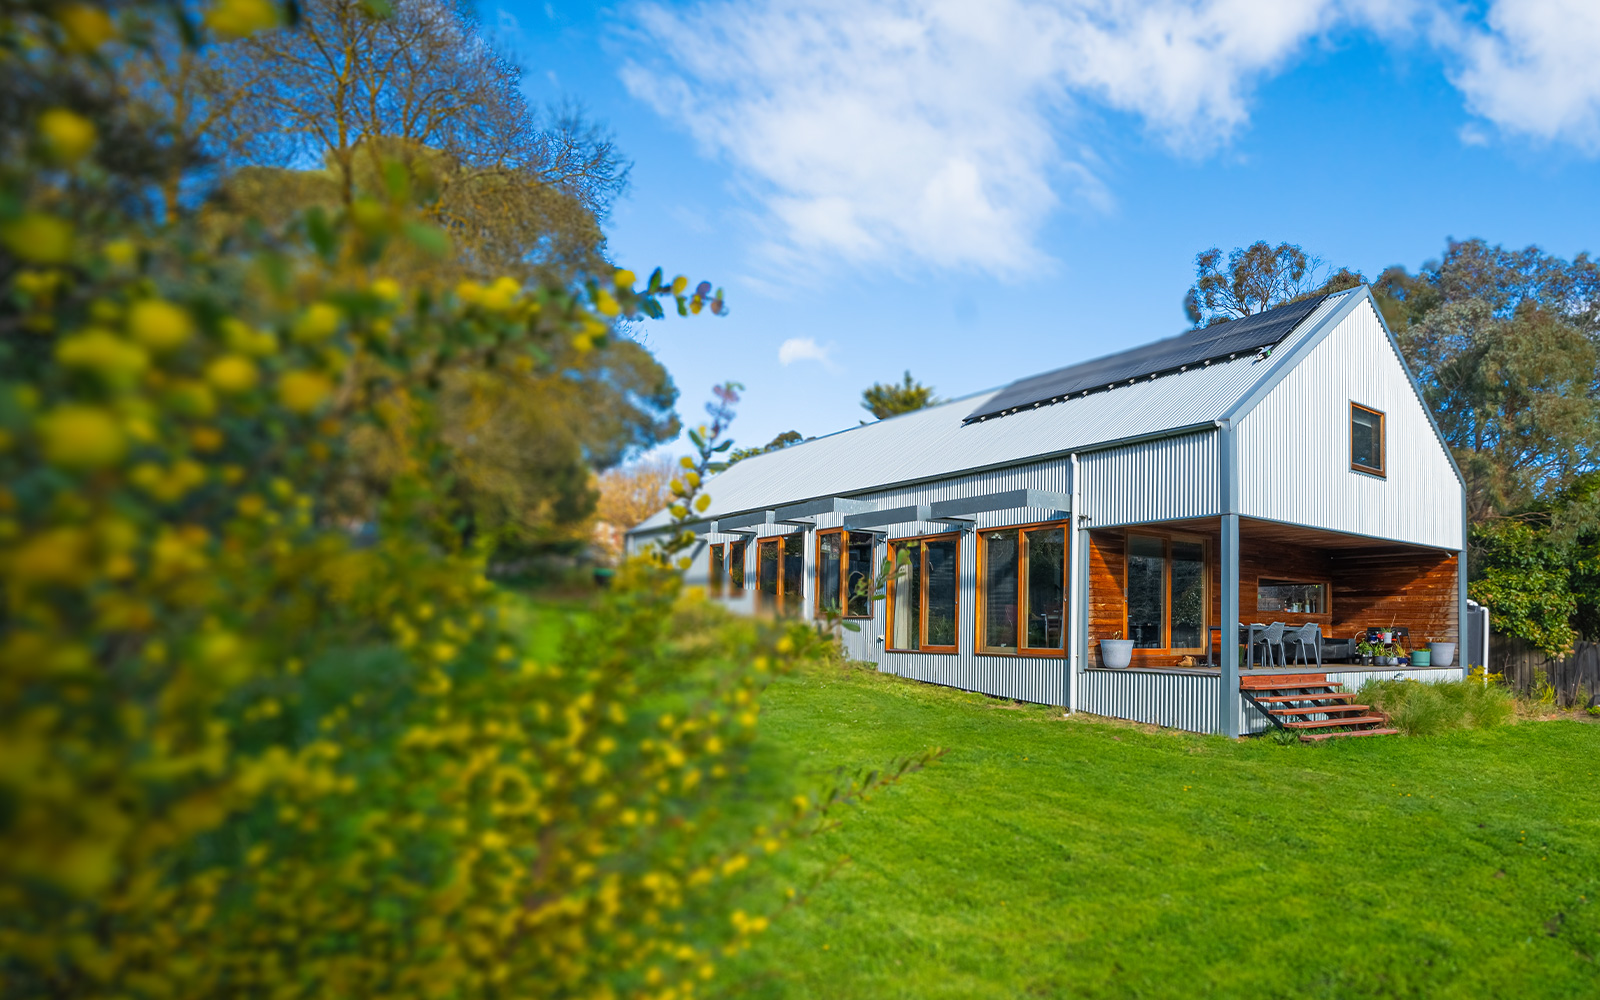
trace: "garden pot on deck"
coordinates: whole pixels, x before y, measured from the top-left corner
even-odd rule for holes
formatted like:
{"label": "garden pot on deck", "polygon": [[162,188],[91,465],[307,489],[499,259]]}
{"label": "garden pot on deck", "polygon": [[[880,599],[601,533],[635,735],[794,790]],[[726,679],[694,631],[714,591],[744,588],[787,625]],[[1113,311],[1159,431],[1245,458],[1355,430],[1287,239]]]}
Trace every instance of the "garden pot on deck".
{"label": "garden pot on deck", "polygon": [[1102,664],[1105,668],[1118,669],[1127,668],[1131,661],[1131,655],[1134,645],[1134,640],[1112,639],[1114,640],[1101,640],[1100,645]]}
{"label": "garden pot on deck", "polygon": [[1425,650],[1415,650],[1410,654],[1409,661],[1411,666],[1431,666],[1432,649]]}
{"label": "garden pot on deck", "polygon": [[1434,666],[1443,667],[1452,667],[1456,649],[1456,643],[1450,642],[1432,642],[1429,647]]}

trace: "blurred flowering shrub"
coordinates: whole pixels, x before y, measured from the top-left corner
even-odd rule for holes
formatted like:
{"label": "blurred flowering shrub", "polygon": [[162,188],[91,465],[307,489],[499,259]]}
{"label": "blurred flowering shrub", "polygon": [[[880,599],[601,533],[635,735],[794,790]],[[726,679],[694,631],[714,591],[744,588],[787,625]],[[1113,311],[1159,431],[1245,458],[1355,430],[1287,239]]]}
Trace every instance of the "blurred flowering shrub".
{"label": "blurred flowering shrub", "polygon": [[[722,810],[758,721],[757,695],[766,677],[823,648],[807,628],[736,621],[682,593],[669,563],[683,536],[624,568],[613,594],[571,625],[558,654],[529,656],[504,597],[482,577],[486,543],[465,529],[453,485],[463,468],[439,421],[448,393],[478,373],[538,370],[562,347],[583,351],[604,340],[615,318],[723,310],[709,286],[621,272],[579,287],[525,287],[512,280],[443,286],[385,276],[388,252],[449,254],[448,239],[414,214],[398,173],[387,198],[210,244],[178,221],[140,221],[138,170],[119,165],[128,117],[115,101],[114,46],[136,43],[140,18],[188,16],[187,7],[7,4],[3,70],[15,94],[0,175],[0,586],[0,994],[7,996],[692,996],[722,956],[765,929],[768,914],[734,909],[750,864],[822,823],[829,809],[922,764],[921,757],[773,807],[765,826],[739,827]],[[199,22],[229,36],[276,29],[284,13],[263,0],[222,0]],[[696,434],[701,459],[676,482],[679,515],[704,506],[699,487],[719,451],[718,431]]]}

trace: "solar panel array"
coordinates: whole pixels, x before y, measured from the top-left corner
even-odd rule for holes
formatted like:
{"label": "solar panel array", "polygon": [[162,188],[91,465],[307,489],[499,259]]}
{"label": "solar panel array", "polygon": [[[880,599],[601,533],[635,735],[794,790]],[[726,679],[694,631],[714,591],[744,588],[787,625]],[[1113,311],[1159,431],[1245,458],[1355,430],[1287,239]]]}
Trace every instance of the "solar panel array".
{"label": "solar panel array", "polygon": [[1146,377],[1226,358],[1278,344],[1321,304],[1327,296],[1318,296],[1238,319],[1194,330],[1119,353],[1018,380],[1005,387],[964,418],[966,422],[1000,416],[1025,407],[1057,401],[1074,394],[1110,388]]}

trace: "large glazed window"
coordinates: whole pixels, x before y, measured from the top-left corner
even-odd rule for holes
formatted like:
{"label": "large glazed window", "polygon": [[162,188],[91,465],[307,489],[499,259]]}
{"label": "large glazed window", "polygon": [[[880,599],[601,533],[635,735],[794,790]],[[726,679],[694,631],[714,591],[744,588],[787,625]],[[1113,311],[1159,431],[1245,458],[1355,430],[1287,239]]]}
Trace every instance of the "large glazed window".
{"label": "large glazed window", "polygon": [[1385,415],[1380,411],[1351,403],[1351,469],[1379,476],[1385,476]]}
{"label": "large glazed window", "polygon": [[870,533],[832,529],[817,533],[817,569],[816,610],[819,615],[836,614],[853,618],[871,617],[874,536]]}
{"label": "large glazed window", "polygon": [[731,589],[737,591],[746,589],[745,570],[747,546],[747,541],[740,540],[728,544],[726,559],[728,570],[728,579]]}
{"label": "large glazed window", "polygon": [[708,591],[711,597],[720,597],[724,595],[727,575],[725,556],[725,546],[721,544],[715,544],[710,547],[710,564],[708,574]]}
{"label": "large glazed window", "polygon": [[890,543],[890,554],[896,563],[890,579],[888,636],[890,649],[905,651],[954,652],[957,643],[959,604],[959,556],[960,536],[956,534],[897,540]]}
{"label": "large glazed window", "polygon": [[1130,535],[1128,542],[1127,571],[1127,614],[1128,636],[1137,648],[1161,649],[1165,647],[1164,627],[1166,614],[1166,555],[1164,539],[1140,535]]}
{"label": "large glazed window", "polygon": [[1203,652],[1208,636],[1208,569],[1206,547],[1202,540],[1130,533],[1127,543],[1127,637],[1134,641],[1135,648],[1179,652]]}
{"label": "large glazed window", "polygon": [[757,557],[757,605],[762,610],[779,614],[793,614],[800,609],[802,600],[804,553],[804,533],[795,533],[787,536],[759,539]]}
{"label": "large glazed window", "polygon": [[980,653],[1062,655],[1065,650],[1067,577],[1065,528],[1059,526],[1013,527],[983,531],[979,534],[981,576],[978,632]]}

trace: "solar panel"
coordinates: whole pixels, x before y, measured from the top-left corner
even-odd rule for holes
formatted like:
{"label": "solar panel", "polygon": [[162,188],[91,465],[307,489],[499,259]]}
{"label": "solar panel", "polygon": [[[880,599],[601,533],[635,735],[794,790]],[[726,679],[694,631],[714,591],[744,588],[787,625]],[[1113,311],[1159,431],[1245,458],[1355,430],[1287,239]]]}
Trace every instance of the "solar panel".
{"label": "solar panel", "polygon": [[1029,377],[1011,383],[963,419],[967,422],[1004,414],[1018,408],[1051,401],[1088,390],[1105,389],[1142,377],[1243,353],[1279,343],[1327,297],[1318,296],[1228,322],[1202,328],[1111,355]]}

